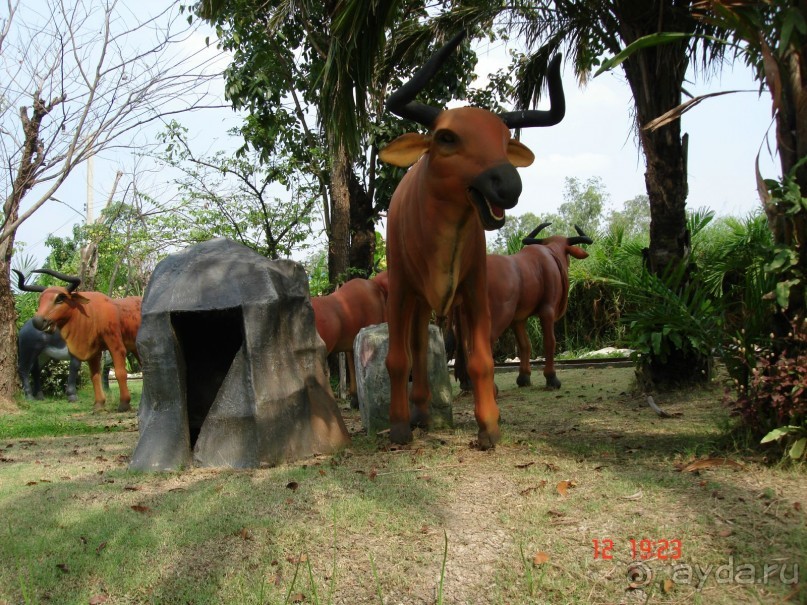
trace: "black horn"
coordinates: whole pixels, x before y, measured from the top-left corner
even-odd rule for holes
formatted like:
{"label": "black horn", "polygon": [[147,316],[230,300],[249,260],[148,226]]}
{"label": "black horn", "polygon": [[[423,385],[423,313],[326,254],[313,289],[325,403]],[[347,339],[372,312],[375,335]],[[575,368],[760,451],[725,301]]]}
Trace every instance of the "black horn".
{"label": "black horn", "polygon": [[550,62],[548,66],[547,76],[550,104],[550,110],[526,110],[507,112],[500,115],[505,124],[512,129],[532,127],[539,127],[552,126],[560,122],[565,115],[565,99],[560,72],[561,55],[557,54]]}
{"label": "black horn", "polygon": [[386,102],[387,110],[401,117],[412,120],[430,128],[440,113],[441,109],[420,103],[414,100],[417,95],[434,75],[439,68],[460,43],[466,35],[466,31],[464,30],[457,34],[447,43],[433,54],[423,66],[413,75],[411,79],[390,95]]}
{"label": "black horn", "polygon": [[542,244],[544,240],[541,238],[535,238],[536,235],[545,228],[551,225],[551,222],[544,222],[537,227],[524,238],[522,240],[522,245],[524,246],[534,244]]}
{"label": "black horn", "polygon": [[18,275],[18,282],[17,286],[20,291],[31,292],[43,292],[46,288],[40,285],[31,285],[25,284],[25,277],[23,273],[15,269],[11,270]]}
{"label": "black horn", "polygon": [[578,225],[574,225],[574,227],[577,232],[579,236],[577,237],[572,237],[568,238],[568,245],[587,244],[592,244],[593,240],[583,232],[583,231]]}
{"label": "black horn", "polygon": [[68,292],[72,292],[76,290],[79,286],[81,282],[80,277],[72,276],[49,269],[39,269],[34,271],[35,272],[46,274],[50,275],[56,278],[69,283],[70,285],[66,288]]}

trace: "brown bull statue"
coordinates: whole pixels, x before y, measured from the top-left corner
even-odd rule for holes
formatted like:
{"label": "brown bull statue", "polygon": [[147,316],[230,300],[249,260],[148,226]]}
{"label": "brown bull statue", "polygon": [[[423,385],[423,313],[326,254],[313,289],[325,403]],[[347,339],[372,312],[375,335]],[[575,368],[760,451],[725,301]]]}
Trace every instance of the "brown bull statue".
{"label": "brown bull statue", "polygon": [[[488,290],[487,296],[491,315],[491,347],[508,328],[512,328],[515,334],[520,362],[517,383],[520,387],[530,385],[530,367],[531,347],[526,328],[527,319],[532,316],[538,316],[542,327],[545,363],[543,371],[548,388],[560,388],[561,384],[556,375],[554,365],[555,341],[554,324],[566,313],[569,287],[568,269],[571,256],[578,259],[585,259],[589,254],[577,244],[592,244],[592,239],[576,226],[578,236],[569,237],[557,236],[535,239],[536,235],[551,223],[543,223],[522,240],[523,248],[514,255],[491,255],[487,256]],[[465,365],[464,347],[458,346],[456,352],[455,375],[466,389],[469,379]],[[460,334],[462,324],[455,321],[455,326]],[[457,337],[458,345],[463,338]]]}
{"label": "brown bull statue", "polygon": [[103,410],[106,402],[101,380],[102,350],[109,350],[120,392],[118,411],[129,411],[131,397],[127,385],[126,354],[131,351],[137,358],[136,339],[141,321],[141,297],[135,296],[119,299],[112,299],[99,292],[76,292],[81,279],[48,269],[34,271],[47,274],[69,283],[69,287],[30,285],[25,284],[25,276],[17,270],[19,290],[41,293],[37,312],[33,318],[34,327],[48,333],[58,328],[71,355],[80,360],[88,362],[95,395],[94,411]]}
{"label": "brown bull statue", "polygon": [[[382,160],[401,167],[412,166],[393,193],[387,220],[387,240],[389,352],[386,363],[390,378],[390,440],[398,444],[412,441],[412,426],[428,427],[431,395],[427,377],[428,326],[431,312],[445,318],[460,299],[464,318],[469,330],[469,370],[473,383],[479,448],[492,448],[500,437],[499,414],[494,392],[485,256],[485,230],[499,229],[505,223],[505,210],[516,206],[523,186],[516,168],[529,166],[535,158],[531,151],[510,135],[510,128],[557,125],[565,111],[558,56],[551,63],[549,82],[551,105],[550,111],[520,111],[497,115],[481,108],[465,107],[442,111],[413,100],[464,36],[464,31],[435,53],[413,78],[388,98],[387,109],[430,128],[430,134],[407,133],[389,144],[380,154]],[[409,397],[416,411],[411,419],[406,390],[411,369],[413,383]]]}
{"label": "brown bull statue", "polygon": [[347,353],[351,401],[355,405],[353,400],[356,396],[355,368],[352,361],[353,343],[357,334],[362,328],[386,322],[387,274],[382,272],[369,279],[356,278],[348,281],[333,293],[325,296],[310,298],[314,310],[317,332],[325,343],[327,353],[342,352]]}

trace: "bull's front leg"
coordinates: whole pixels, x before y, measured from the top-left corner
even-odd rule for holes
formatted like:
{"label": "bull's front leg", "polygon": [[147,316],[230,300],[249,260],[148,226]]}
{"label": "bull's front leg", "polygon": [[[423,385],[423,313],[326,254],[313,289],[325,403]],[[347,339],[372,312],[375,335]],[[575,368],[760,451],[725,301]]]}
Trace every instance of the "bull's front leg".
{"label": "bull's front leg", "polygon": [[398,444],[405,444],[411,442],[413,437],[410,422],[409,405],[407,395],[407,387],[408,379],[411,368],[411,352],[410,347],[413,307],[413,300],[403,300],[391,282],[388,300],[388,325],[389,333],[386,365],[390,380],[390,442]]}
{"label": "bull's front leg", "polygon": [[430,411],[431,392],[428,377],[429,329],[430,310],[427,305],[419,304],[413,316],[411,353],[412,359],[412,387],[409,398],[414,408],[414,416],[411,420],[410,425],[425,429],[429,428],[431,424]]}
{"label": "bull's front leg", "polygon": [[101,370],[102,364],[101,362],[102,352],[100,351],[88,359],[91,380],[93,387],[95,399],[93,413],[97,413],[103,411],[105,408],[105,397],[101,382]]}
{"label": "bull's front leg", "polygon": [[112,358],[115,376],[119,387],[120,395],[119,405],[116,411],[121,412],[129,411],[131,407],[130,403],[131,397],[128,387],[127,380],[126,357],[126,350],[121,346],[120,348],[116,347],[111,347],[109,351]]}
{"label": "bull's front leg", "polygon": [[81,361],[71,355],[69,365],[69,371],[66,390],[66,394],[69,402],[75,402],[78,400],[77,393],[77,382],[80,371]]}
{"label": "bull's front leg", "polygon": [[350,407],[353,409],[359,409],[359,404],[357,392],[357,387],[355,369],[355,360],[352,352],[345,352],[345,362],[347,366],[348,379],[349,383],[349,393]]}
{"label": "bull's front leg", "polygon": [[543,335],[545,363],[543,373],[546,380],[546,387],[549,389],[559,389],[561,384],[556,375],[554,364],[554,354],[556,345],[556,341],[554,331],[554,313],[550,310],[541,310],[539,314]]}
{"label": "bull's front leg", "polygon": [[490,341],[491,333],[491,322],[486,296],[477,296],[465,294],[463,306],[469,331],[468,371],[473,387],[476,420],[479,427],[478,436],[479,448],[485,450],[494,447],[500,438],[499,411],[495,398],[494,367]]}
{"label": "bull's front leg", "polygon": [[530,365],[531,349],[530,341],[526,329],[526,320],[514,322],[513,329],[516,339],[519,358],[519,372],[517,380],[517,386],[522,387],[531,386],[531,369]]}

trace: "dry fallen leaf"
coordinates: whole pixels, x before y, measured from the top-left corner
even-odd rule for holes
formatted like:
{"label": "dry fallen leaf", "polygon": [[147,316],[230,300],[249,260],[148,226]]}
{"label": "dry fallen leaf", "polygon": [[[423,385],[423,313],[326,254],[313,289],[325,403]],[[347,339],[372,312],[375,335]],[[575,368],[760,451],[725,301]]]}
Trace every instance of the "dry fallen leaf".
{"label": "dry fallen leaf", "polygon": [[305,600],[305,596],[301,593],[297,593],[297,594],[291,596],[291,602],[296,603],[300,603],[304,601]]}
{"label": "dry fallen leaf", "polygon": [[294,481],[290,481],[286,486],[286,488],[295,491],[299,488],[299,484]]}
{"label": "dry fallen leaf", "polygon": [[64,573],[69,573],[69,568],[67,564],[63,563],[59,563],[55,565],[58,569]]}
{"label": "dry fallen leaf", "polygon": [[89,603],[89,605],[100,605],[104,603],[108,600],[107,596],[103,594],[99,594],[94,596],[90,598]]}
{"label": "dry fallen leaf", "polygon": [[669,593],[673,590],[674,586],[674,581],[670,578],[665,578],[663,584],[663,590],[665,593]]}
{"label": "dry fallen leaf", "polygon": [[537,486],[532,486],[520,491],[520,495],[525,496],[532,492],[542,488],[546,486],[547,480],[541,480]]}
{"label": "dry fallen leaf", "polygon": [[719,536],[724,537],[728,537],[732,535],[733,534],[733,530],[726,528],[728,529],[724,529],[719,532]]}
{"label": "dry fallen leaf", "polygon": [[533,462],[528,462],[520,464],[516,464],[515,467],[516,468],[520,469],[524,469],[529,467],[535,464],[534,460]]}
{"label": "dry fallen leaf", "polygon": [[643,497],[643,493],[640,489],[639,491],[631,495],[622,497],[621,499],[628,500],[638,500],[642,498]]}
{"label": "dry fallen leaf", "polygon": [[550,557],[546,552],[542,551],[538,551],[534,556],[533,561],[534,565],[538,566],[543,564],[549,561]]}
{"label": "dry fallen leaf", "polygon": [[143,513],[149,512],[151,510],[150,507],[142,505],[132,505],[130,508],[136,512]]}
{"label": "dry fallen leaf", "polygon": [[557,490],[560,495],[565,496],[567,495],[567,490],[570,488],[576,487],[577,483],[572,480],[563,480],[558,483],[556,487]]}

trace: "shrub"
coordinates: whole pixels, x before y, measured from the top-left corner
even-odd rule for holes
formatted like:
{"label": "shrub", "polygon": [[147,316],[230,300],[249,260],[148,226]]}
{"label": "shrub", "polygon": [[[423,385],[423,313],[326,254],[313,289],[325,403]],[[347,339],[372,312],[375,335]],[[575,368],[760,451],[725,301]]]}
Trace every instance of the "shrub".
{"label": "shrub", "polygon": [[782,426],[800,427],[805,428],[807,419],[807,322],[793,323],[791,332],[784,338],[773,339],[765,346],[759,346],[755,349],[750,361],[746,351],[738,349],[737,353],[741,363],[748,365],[749,382],[746,388],[739,384],[740,394],[737,401],[737,406],[747,425],[760,435]]}
{"label": "shrub", "polygon": [[[41,370],[41,384],[43,394],[49,397],[60,397],[64,396],[68,380],[70,361],[62,361],[50,360]],[[81,386],[84,378],[81,371],[77,378],[77,388]]]}

